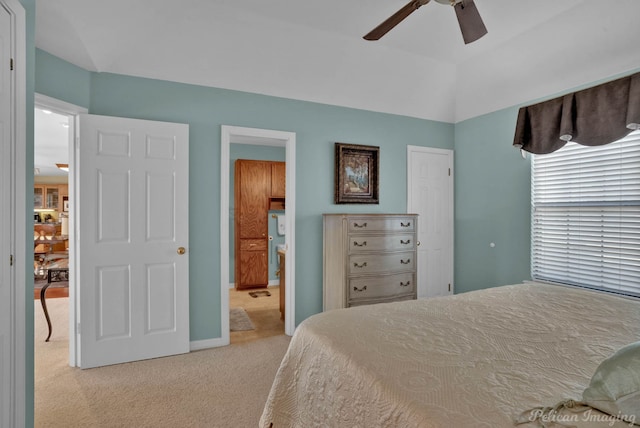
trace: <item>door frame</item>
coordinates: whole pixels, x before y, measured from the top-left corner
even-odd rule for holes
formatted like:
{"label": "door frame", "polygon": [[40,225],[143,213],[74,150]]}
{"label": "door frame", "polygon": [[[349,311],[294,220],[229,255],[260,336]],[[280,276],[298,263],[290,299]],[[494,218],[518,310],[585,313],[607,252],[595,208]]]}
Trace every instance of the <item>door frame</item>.
{"label": "door frame", "polygon": [[[449,255],[451,263],[448,274],[451,281],[451,289],[449,294],[455,294],[454,263],[454,240],[455,232],[454,228],[455,224],[454,219],[455,178],[454,171],[454,150],[450,149],[443,149],[421,146],[407,145],[407,212],[411,213],[415,212],[412,194],[413,182],[413,170],[411,160],[413,153],[420,153],[438,155],[445,155],[449,160],[449,165],[451,177],[451,192],[449,196],[449,208],[451,215],[451,224],[450,245],[451,250]],[[423,298],[428,290],[420,289],[420,281],[418,278],[418,299]],[[421,263],[418,249],[418,265],[425,265]]]}
{"label": "door frame", "polygon": [[44,107],[56,113],[68,116],[69,120],[68,136],[69,164],[68,184],[70,209],[69,216],[69,297],[68,303],[69,333],[68,355],[69,361],[69,366],[74,367],[78,366],[80,348],[77,339],[77,328],[79,317],[80,303],[77,298],[76,287],[76,280],[79,266],[77,262],[77,257],[79,253],[75,222],[77,218],[76,190],[75,174],[77,161],[76,143],[77,139],[77,115],[88,113],[88,109],[41,94],[34,93],[34,107]]}
{"label": "door frame", "polygon": [[296,134],[291,132],[221,125],[221,162],[220,231],[220,255],[221,321],[221,341],[224,346],[230,343],[229,322],[229,268],[230,264],[229,245],[230,239],[229,235],[230,181],[230,144],[244,144],[285,147],[286,175],[286,191],[285,210],[287,217],[285,229],[285,243],[287,254],[287,262],[285,266],[285,334],[291,336],[295,330],[295,162]]}
{"label": "door frame", "polygon": [[[9,426],[25,426],[27,418],[27,378],[33,379],[33,366],[26,368],[28,343],[30,352],[33,356],[33,330],[32,323],[28,323],[30,328],[27,332],[27,314],[32,312],[27,309],[27,302],[33,304],[33,280],[27,280],[27,260],[29,256],[33,257],[33,247],[27,248],[27,220],[28,215],[27,202],[27,195],[33,195],[33,187],[30,192],[27,186],[27,147],[26,30],[26,12],[19,0],[0,0],[0,6],[7,10],[11,18],[10,41],[11,56],[14,60],[14,71],[9,75],[11,91],[8,150],[12,167],[6,176],[10,201],[8,210],[9,224],[0,226],[6,228],[10,238],[9,249],[12,259],[3,261],[3,267],[10,270],[9,288],[11,297],[7,305],[10,311],[10,322],[8,342],[10,351],[8,364],[10,373],[10,396],[5,398],[9,401]],[[33,389],[30,388],[30,405],[33,410]]]}

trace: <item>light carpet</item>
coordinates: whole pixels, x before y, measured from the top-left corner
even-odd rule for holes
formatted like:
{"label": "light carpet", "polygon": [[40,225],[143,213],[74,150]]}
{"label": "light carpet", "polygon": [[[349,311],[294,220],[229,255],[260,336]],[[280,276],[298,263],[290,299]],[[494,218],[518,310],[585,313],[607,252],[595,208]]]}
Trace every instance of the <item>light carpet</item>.
{"label": "light carpet", "polygon": [[230,321],[230,331],[246,331],[255,329],[254,325],[246,311],[241,307],[235,307],[230,309],[230,315],[229,313]]}
{"label": "light carpet", "polygon": [[235,345],[198,351],[187,354],[85,370],[68,367],[68,297],[47,300],[54,327],[51,342],[45,343],[47,328],[39,301],[34,301],[35,323],[35,427],[256,427],[277,369],[289,343],[290,337],[281,335]]}

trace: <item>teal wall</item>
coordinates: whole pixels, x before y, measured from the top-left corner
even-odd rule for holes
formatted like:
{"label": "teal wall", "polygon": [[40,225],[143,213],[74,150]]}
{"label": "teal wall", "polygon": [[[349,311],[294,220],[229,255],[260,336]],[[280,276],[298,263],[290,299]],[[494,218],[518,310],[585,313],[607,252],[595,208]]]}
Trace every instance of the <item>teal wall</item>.
{"label": "teal wall", "polygon": [[[235,258],[234,225],[235,214],[234,193],[234,187],[235,161],[239,159],[277,161],[285,162],[286,151],[284,147],[280,147],[240,144],[230,144],[230,185],[229,192],[230,198],[229,205],[230,209],[229,216],[229,257],[230,261],[229,272],[229,278],[231,283],[235,282]],[[278,269],[278,259],[276,251],[277,245],[284,243],[285,237],[277,235],[277,220],[272,218],[272,214],[284,214],[284,210],[275,210],[268,213],[268,235],[274,238],[269,242],[268,253],[269,280],[278,282],[280,278],[275,274]]]}
{"label": "teal wall", "polygon": [[[458,293],[500,285],[518,283],[530,277],[530,158],[522,159],[520,151],[512,147],[518,108],[514,107],[457,123],[455,127],[455,289]],[[490,247],[491,242],[495,244],[494,248]]]}
{"label": "teal wall", "polygon": [[36,92],[83,107],[88,108],[90,103],[90,93],[91,73],[37,48],[36,52],[35,87]]}

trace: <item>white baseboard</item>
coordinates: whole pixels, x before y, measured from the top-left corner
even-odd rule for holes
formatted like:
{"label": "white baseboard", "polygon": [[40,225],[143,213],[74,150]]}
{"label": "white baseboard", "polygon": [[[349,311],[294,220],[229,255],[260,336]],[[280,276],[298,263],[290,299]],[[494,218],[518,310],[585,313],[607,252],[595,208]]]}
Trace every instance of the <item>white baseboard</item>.
{"label": "white baseboard", "polygon": [[225,342],[222,338],[215,338],[211,339],[196,341],[190,341],[190,351],[195,351],[229,345],[229,342]]}

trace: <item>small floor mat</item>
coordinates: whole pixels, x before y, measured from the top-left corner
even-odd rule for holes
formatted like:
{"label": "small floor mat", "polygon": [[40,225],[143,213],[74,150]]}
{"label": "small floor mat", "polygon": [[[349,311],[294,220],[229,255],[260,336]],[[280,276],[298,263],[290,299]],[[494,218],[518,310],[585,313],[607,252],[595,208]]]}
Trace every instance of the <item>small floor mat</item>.
{"label": "small floor mat", "polygon": [[249,292],[249,295],[254,298],[261,297],[267,297],[271,296],[271,293],[269,291],[265,290],[260,290],[262,291],[255,291]]}
{"label": "small floor mat", "polygon": [[251,320],[248,315],[244,309],[240,307],[230,308],[230,331],[241,331],[254,330],[255,328]]}

